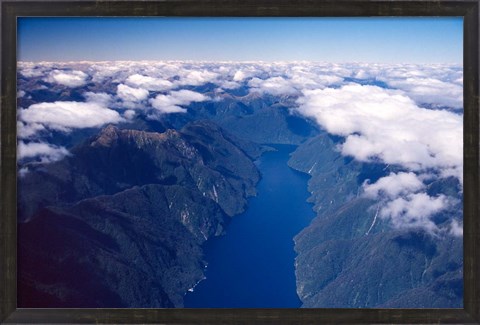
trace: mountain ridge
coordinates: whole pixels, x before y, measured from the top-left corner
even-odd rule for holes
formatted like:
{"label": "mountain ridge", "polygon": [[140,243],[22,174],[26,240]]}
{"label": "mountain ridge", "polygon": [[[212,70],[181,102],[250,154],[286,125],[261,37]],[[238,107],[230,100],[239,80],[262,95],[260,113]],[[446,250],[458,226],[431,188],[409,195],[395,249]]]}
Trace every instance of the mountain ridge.
{"label": "mountain ridge", "polygon": [[[261,177],[251,158],[244,152],[258,153],[265,149],[244,141],[241,149],[227,133],[209,122],[195,122],[179,130],[168,130],[162,133],[120,129],[111,125],[106,127],[95,136],[72,149],[72,155],[52,164],[27,164],[30,170],[21,178],[19,208],[19,244],[21,248],[19,258],[19,292],[24,293],[20,296],[19,307],[47,307],[53,305],[59,307],[182,307],[184,293],[202,279],[205,266],[202,246],[209,238],[223,234],[230,218],[244,210],[247,196],[255,194],[255,185]],[[100,288],[104,295],[94,295],[95,288]],[[62,198],[60,189],[69,189]]]}

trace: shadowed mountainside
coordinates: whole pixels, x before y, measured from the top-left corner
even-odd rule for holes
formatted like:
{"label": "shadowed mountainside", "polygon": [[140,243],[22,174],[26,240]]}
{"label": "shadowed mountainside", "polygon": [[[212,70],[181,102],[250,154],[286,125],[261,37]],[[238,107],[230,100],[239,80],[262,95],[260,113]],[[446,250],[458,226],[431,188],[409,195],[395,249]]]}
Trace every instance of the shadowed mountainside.
{"label": "shadowed mountainside", "polygon": [[72,154],[57,162],[49,164],[33,163],[25,165],[29,170],[19,181],[19,220],[19,293],[21,307],[161,307],[182,306],[184,293],[203,277],[204,262],[201,245],[210,237],[221,235],[229,217],[244,211],[247,197],[255,194],[255,186],[260,176],[251,159],[262,153],[262,148],[246,141],[237,141],[211,122],[200,121],[187,125],[179,131],[171,130],[160,133],[118,129],[112,126],[105,127],[98,135],[71,150]]}

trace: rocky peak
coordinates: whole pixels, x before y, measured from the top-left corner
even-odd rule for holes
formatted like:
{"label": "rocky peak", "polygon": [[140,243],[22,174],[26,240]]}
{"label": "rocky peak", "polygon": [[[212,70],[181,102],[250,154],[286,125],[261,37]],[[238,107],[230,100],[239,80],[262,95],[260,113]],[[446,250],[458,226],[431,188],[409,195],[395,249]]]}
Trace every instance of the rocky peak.
{"label": "rocky peak", "polygon": [[119,129],[116,127],[110,124],[102,130],[101,131],[97,136],[91,143],[91,146],[107,146],[111,145],[114,141],[118,140],[119,134]]}
{"label": "rocky peak", "polygon": [[109,125],[103,129],[96,138],[92,141],[90,145],[95,147],[100,146],[106,147],[110,146],[120,140],[126,141],[130,141],[134,142],[138,146],[142,146],[146,144],[150,144],[158,141],[162,142],[170,138],[178,137],[179,133],[175,130],[170,130],[170,129],[163,133],[141,131],[137,130],[125,129],[119,129],[113,125]]}

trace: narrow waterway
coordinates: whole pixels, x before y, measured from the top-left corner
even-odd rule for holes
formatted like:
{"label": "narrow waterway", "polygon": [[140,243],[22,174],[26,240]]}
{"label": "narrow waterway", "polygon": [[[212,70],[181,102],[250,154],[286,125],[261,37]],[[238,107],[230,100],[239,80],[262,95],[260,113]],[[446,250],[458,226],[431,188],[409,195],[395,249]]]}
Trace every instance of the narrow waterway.
{"label": "narrow waterway", "polygon": [[287,162],[291,153],[296,147],[287,145],[278,145],[274,147],[279,151],[265,153],[257,162],[262,178],[257,187],[258,195],[249,200],[247,210],[234,218],[227,228],[227,235],[211,240],[205,247],[208,266],[206,272],[206,280],[200,282],[193,291],[185,295],[185,308],[299,308],[301,303],[296,293],[294,262],[295,257],[293,237],[311,221],[314,216],[311,204],[306,202],[308,197],[307,184],[309,177],[288,167]]}

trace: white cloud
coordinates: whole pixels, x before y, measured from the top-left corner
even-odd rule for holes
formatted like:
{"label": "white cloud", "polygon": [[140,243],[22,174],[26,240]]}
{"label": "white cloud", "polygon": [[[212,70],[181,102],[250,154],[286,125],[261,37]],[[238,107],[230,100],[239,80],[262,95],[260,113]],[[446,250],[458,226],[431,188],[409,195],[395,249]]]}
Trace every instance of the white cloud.
{"label": "white cloud", "polygon": [[435,106],[445,106],[455,108],[463,108],[463,86],[455,83],[445,82],[437,79],[425,77],[426,78],[409,78],[398,80],[386,80],[386,83],[390,86],[395,88],[404,90],[408,95],[410,97],[420,104],[432,104]]}
{"label": "white cloud", "polygon": [[78,87],[82,86],[86,84],[88,75],[84,72],[75,70],[69,71],[54,70],[49,73],[47,78],[45,79],[47,82],[60,84],[65,86],[75,88],[73,87]]}
{"label": "white cloud", "polygon": [[248,73],[247,75],[244,71],[240,70],[239,70],[234,74],[233,79],[233,81],[242,81],[248,77]]}
{"label": "white cloud", "polygon": [[123,84],[119,84],[117,87],[117,94],[119,98],[126,102],[139,102],[144,100],[148,98],[149,93],[148,90],[140,88],[133,88]]}
{"label": "white cloud", "polygon": [[45,73],[44,69],[40,68],[24,68],[20,69],[20,72],[23,76],[28,78],[37,77],[43,76]]}
{"label": "white cloud", "polygon": [[68,150],[63,147],[55,146],[50,144],[39,142],[35,142],[25,143],[21,140],[18,144],[18,159],[31,158],[39,158],[43,162],[51,162],[59,160],[69,154]]}
{"label": "white cloud", "polygon": [[298,93],[298,90],[293,87],[291,81],[288,80],[282,77],[273,77],[264,80],[257,78],[253,78],[247,83],[250,88],[250,92],[254,92],[265,93],[273,95],[281,96],[286,95],[293,95]]}
{"label": "white cloud", "polygon": [[180,107],[188,105],[192,102],[199,102],[204,101],[209,99],[208,97],[200,93],[188,90],[182,90],[178,91],[173,91],[166,95],[161,94],[150,100],[151,106],[161,113],[181,113],[186,112],[186,108]]}
{"label": "white cloud", "polygon": [[233,81],[224,81],[220,83],[219,82],[219,86],[224,89],[236,89],[242,86],[241,85],[241,84],[237,82]]}
{"label": "white cloud", "polygon": [[[327,86],[338,85],[344,81],[343,77],[338,75],[338,67],[334,66],[315,65],[315,64],[303,62],[304,63],[283,63],[275,65],[262,65],[258,68],[256,73],[257,77],[253,77],[248,83],[251,92],[255,91],[261,93],[268,93],[276,96],[289,95],[299,95],[303,90],[322,89]],[[241,79],[243,73],[236,79]]]}
{"label": "white cloud", "polygon": [[135,115],[136,114],[134,110],[126,110],[123,114],[126,119],[129,120],[133,119],[133,118]]}
{"label": "white cloud", "polygon": [[449,233],[454,236],[458,237],[462,237],[463,235],[463,223],[460,222],[454,219],[453,219],[450,224],[450,226]]}
{"label": "white cloud", "polygon": [[131,86],[145,89],[153,91],[161,91],[168,90],[174,87],[173,83],[167,80],[158,78],[154,78],[149,76],[144,76],[139,74],[135,74],[130,76],[126,79],[126,83]]}
{"label": "white cloud", "polygon": [[44,63],[39,64],[31,62],[17,62],[18,70],[23,77],[30,78],[44,76],[46,72],[46,71],[50,69],[50,67],[48,64]]}
{"label": "white cloud", "polygon": [[219,75],[216,73],[206,70],[183,70],[179,75],[180,79],[175,84],[185,86],[183,85],[199,86],[205,84],[209,82],[214,82]]}
{"label": "white cloud", "polygon": [[236,71],[233,76],[233,81],[239,82],[251,77],[255,76],[258,71],[254,68],[250,66],[247,66],[243,68]]}
{"label": "white cloud", "polygon": [[176,102],[176,101],[167,95],[157,95],[154,99],[150,99],[150,104],[151,102],[152,107],[159,111],[161,113],[184,113],[188,111],[184,108],[180,107]]}
{"label": "white cloud", "polygon": [[452,80],[452,83],[462,86],[463,86],[463,73],[462,75],[454,80]]}
{"label": "white cloud", "polygon": [[374,199],[376,199],[382,196],[385,196],[392,199],[405,194],[412,192],[416,192],[424,188],[425,186],[418,176],[412,172],[400,172],[398,173],[391,173],[387,176],[381,178],[376,182],[372,184],[366,183],[363,185],[364,191],[365,196]]}
{"label": "white cloud", "polygon": [[391,173],[387,176],[381,178],[371,185],[366,181],[363,185],[364,192],[363,195],[368,198],[378,200],[378,206],[381,207],[380,212],[381,217],[391,220],[393,226],[398,229],[410,229],[408,228],[422,229],[432,234],[438,234],[442,232],[455,236],[459,236],[459,228],[458,224],[454,219],[448,226],[438,226],[432,221],[432,217],[446,209],[450,208],[459,200],[441,194],[435,197],[430,196],[424,192],[426,186],[423,181],[432,179],[433,175],[429,174],[417,175],[413,173],[400,172],[398,173]]}
{"label": "white cloud", "polygon": [[92,82],[99,83],[101,83],[108,79],[113,78],[120,72],[121,72],[124,67],[116,62],[107,62],[103,63],[99,63],[93,64],[90,66],[92,78]]}
{"label": "white cloud", "polygon": [[419,193],[415,194],[410,194],[405,197],[398,198],[388,202],[380,209],[380,216],[390,220],[395,228],[402,229],[406,229],[417,228],[425,230],[433,234],[438,233],[439,229],[435,223],[431,220],[431,217],[452,205],[450,201],[445,195],[440,195],[436,197],[432,197],[424,193]]}
{"label": "white cloud", "polygon": [[24,97],[26,93],[24,92],[26,91],[20,90],[17,92],[17,98],[19,98]]}
{"label": "white cloud", "polygon": [[40,132],[46,129],[43,125],[44,124],[36,123],[24,123],[21,121],[17,121],[17,134],[18,138],[23,139],[25,139],[30,138],[34,136],[39,132]]}
{"label": "white cloud", "polygon": [[192,102],[198,102],[205,101],[209,99],[208,97],[200,93],[188,90],[181,90],[177,91],[172,91],[170,94],[171,97],[179,101],[179,104],[183,105],[187,105],[191,103]]}
{"label": "white cloud", "polygon": [[286,69],[286,74],[295,88],[299,90],[314,89],[322,89],[327,86],[338,85],[344,81],[343,77],[338,75],[338,66],[320,66],[304,63],[305,64],[291,65]]}
{"label": "white cloud", "polygon": [[98,104],[106,106],[113,102],[113,98],[111,95],[104,92],[98,93],[91,92],[87,92],[82,95],[86,98],[86,102],[98,103]]}
{"label": "white cloud", "polygon": [[26,109],[20,110],[19,117],[22,122],[27,124],[27,128],[33,125],[42,125],[51,129],[63,131],[68,131],[72,129],[78,128],[99,127],[108,123],[118,123],[124,121],[118,112],[107,108],[97,103],[89,102],[85,103],[81,102],[68,102],[58,101],[60,102],[34,104]]}

